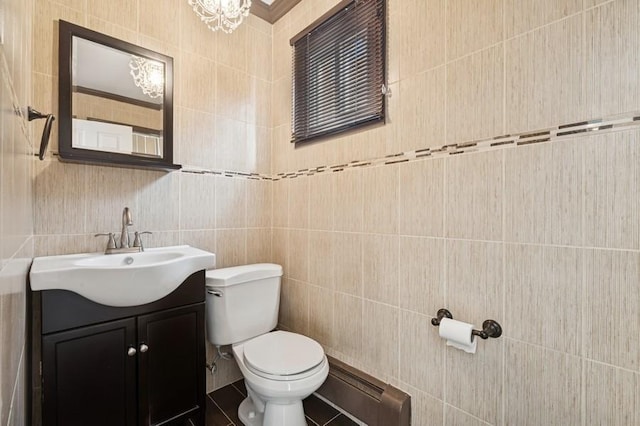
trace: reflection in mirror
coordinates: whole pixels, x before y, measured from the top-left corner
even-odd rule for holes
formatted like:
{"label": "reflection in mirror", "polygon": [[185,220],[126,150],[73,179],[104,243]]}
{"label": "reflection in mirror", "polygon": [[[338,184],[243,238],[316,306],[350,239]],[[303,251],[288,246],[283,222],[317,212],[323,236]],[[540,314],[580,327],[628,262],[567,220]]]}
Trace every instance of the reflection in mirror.
{"label": "reflection in mirror", "polygon": [[104,162],[146,167],[177,168],[172,162],[172,74],[172,59],[168,57],[60,20],[60,154],[62,158],[74,161]]}
{"label": "reflection in mirror", "polygon": [[162,158],[162,112],[164,77],[164,64],[73,36],[72,79],[73,99],[72,103],[73,125],[72,142],[74,147],[86,149],[141,155]]}

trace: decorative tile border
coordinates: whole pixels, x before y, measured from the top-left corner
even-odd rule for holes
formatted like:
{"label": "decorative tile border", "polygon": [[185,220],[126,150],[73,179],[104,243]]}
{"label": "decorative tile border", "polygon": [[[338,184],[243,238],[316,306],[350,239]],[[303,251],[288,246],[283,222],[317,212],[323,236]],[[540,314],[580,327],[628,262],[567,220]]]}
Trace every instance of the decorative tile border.
{"label": "decorative tile border", "polygon": [[182,166],[184,167],[179,171],[183,173],[200,174],[209,174],[231,178],[241,178],[245,179],[254,180],[270,181],[277,180],[268,175],[264,174],[243,172],[238,171],[216,170],[201,168],[190,166]]}
{"label": "decorative tile border", "polygon": [[548,142],[554,142],[571,139],[577,135],[606,133],[615,130],[640,127],[640,112],[562,125],[544,130],[531,131],[510,135],[505,135],[480,140],[420,149],[392,154],[379,158],[363,160],[357,160],[329,166],[325,165],[303,169],[287,173],[283,172],[273,175],[203,169],[186,166],[180,171],[187,173],[212,174],[221,176],[259,180],[276,181],[331,172],[339,172],[349,169],[387,165],[416,161],[428,158],[440,158],[450,156],[524,146]]}

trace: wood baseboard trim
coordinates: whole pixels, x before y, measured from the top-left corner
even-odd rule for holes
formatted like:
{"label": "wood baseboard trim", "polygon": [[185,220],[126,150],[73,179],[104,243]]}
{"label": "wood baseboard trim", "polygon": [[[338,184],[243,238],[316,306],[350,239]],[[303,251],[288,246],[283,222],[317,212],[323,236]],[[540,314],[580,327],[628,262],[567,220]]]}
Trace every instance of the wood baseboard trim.
{"label": "wood baseboard trim", "polygon": [[411,400],[410,395],[332,357],[327,356],[330,366],[329,374],[326,381],[316,392],[321,396],[338,406],[370,426],[409,426],[411,417]]}

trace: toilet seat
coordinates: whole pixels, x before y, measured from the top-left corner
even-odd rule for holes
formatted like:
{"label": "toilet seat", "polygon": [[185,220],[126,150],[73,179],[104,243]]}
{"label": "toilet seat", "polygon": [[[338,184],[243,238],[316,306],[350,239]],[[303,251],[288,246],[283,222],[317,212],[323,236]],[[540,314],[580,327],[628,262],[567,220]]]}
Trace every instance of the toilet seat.
{"label": "toilet seat", "polygon": [[276,331],[259,336],[244,343],[243,348],[243,360],[247,368],[257,375],[271,380],[288,381],[301,379],[314,374],[323,368],[326,359],[323,349],[317,342],[303,335],[282,331]]}

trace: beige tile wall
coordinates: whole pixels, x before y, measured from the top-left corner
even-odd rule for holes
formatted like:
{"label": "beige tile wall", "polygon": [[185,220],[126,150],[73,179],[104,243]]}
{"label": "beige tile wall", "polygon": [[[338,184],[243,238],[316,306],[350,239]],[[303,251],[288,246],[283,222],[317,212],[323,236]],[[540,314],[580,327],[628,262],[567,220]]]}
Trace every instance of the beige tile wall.
{"label": "beige tile wall", "polygon": [[[640,298],[637,278],[640,261],[638,146],[639,131],[625,131],[553,143],[287,180],[271,183],[186,173],[172,174],[63,164],[53,161],[38,163],[35,172],[35,249],[37,255],[101,249],[92,233],[117,230],[122,206],[133,208],[135,225],[155,232],[146,245],[186,243],[217,252],[219,266],[269,260],[284,265],[281,325],[316,338],[333,355],[398,386],[413,395],[413,424],[635,424],[640,419],[638,333]],[[537,129],[640,109],[638,66],[640,4],[634,0],[490,0],[389,0],[389,80],[392,91],[387,125],[297,148],[289,143],[291,68],[289,39],[338,1],[304,0],[272,27],[253,16],[231,36],[210,33],[180,0],[122,2],[117,9],[92,0],[35,0],[33,73],[12,73],[15,93],[32,93],[35,107],[48,112],[57,109],[56,19],[62,18],[165,53],[175,58],[176,96],[176,161],[191,166],[276,174],[310,167],[378,157],[408,150]],[[477,324],[490,316],[502,322],[504,338],[481,343],[475,357],[445,347],[428,320],[441,306],[448,306],[458,318]],[[218,387],[240,377],[234,362],[225,362],[207,387]],[[10,65],[22,50],[4,49]],[[14,246],[14,258],[30,257]],[[621,321],[629,321],[630,326],[616,330]],[[1,199],[21,198],[20,191]]]}
{"label": "beige tile wall", "polygon": [[[640,130],[623,130],[547,143],[333,173],[329,172],[274,182],[273,231],[274,260],[285,266],[281,325],[317,339],[330,354],[406,390],[412,395],[413,425],[565,425],[636,424],[640,418],[640,278],[640,175],[638,171]],[[592,1],[512,0],[471,1],[455,0],[389,0],[389,78],[392,90],[386,125],[296,148],[289,142],[290,38],[338,1],[305,0],[273,26],[273,174],[373,158],[409,150],[549,128],[556,125],[640,110],[640,76],[637,65],[640,49],[640,3],[635,0]],[[429,322],[439,307],[448,307],[457,318],[478,325],[492,317],[503,325],[503,338],[479,343],[477,355],[469,355],[445,346]]]}
{"label": "beige tile wall", "polygon": [[0,425],[25,425],[25,353],[26,347],[25,326],[26,314],[25,309],[26,279],[33,255],[33,202],[34,196],[32,172],[35,160],[33,143],[28,131],[27,122],[18,112],[26,113],[26,106],[30,103],[31,83],[31,45],[30,38],[33,13],[33,1],[12,0],[0,2]]}
{"label": "beige tile wall", "polygon": [[[213,33],[201,22],[185,0],[123,0],[113,4],[95,0],[35,0],[36,13],[32,34],[34,39],[33,72],[34,105],[38,110],[57,113],[57,36],[58,20],[63,19],[160,52],[174,58],[174,161],[186,167],[270,174],[271,117],[271,25],[251,15],[239,29],[231,35]],[[183,172],[168,173],[61,163],[50,154],[58,148],[55,136],[47,160],[35,165],[35,256],[104,250],[106,242],[103,238],[93,238],[94,233],[120,232],[122,209],[127,205],[133,212],[134,230],[153,231],[144,239],[147,247],[181,244],[190,244],[216,253],[218,267],[271,260],[271,182]],[[216,376],[208,376],[208,390],[219,387],[242,376],[233,363],[222,361]],[[214,357],[213,348],[209,345],[209,361]],[[58,131],[54,123],[53,135]]]}

